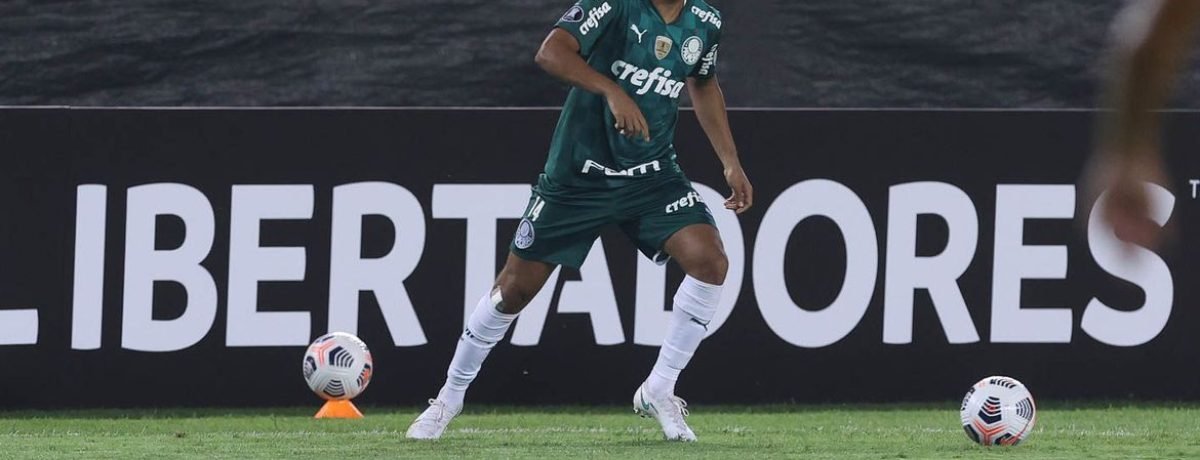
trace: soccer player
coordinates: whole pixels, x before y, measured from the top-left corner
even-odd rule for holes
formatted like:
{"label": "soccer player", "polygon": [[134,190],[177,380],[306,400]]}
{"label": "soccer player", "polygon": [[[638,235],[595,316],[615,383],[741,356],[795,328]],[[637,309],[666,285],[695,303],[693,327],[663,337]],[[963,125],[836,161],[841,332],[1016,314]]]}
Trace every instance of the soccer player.
{"label": "soccer player", "polygon": [[1187,55],[1191,38],[1200,20],[1200,0],[1143,0],[1133,2],[1123,11],[1113,27],[1114,49],[1110,57],[1113,61],[1106,96],[1111,111],[1102,117],[1099,129],[1099,144],[1084,179],[1093,197],[1101,190],[1108,190],[1108,197],[1101,213],[1121,240],[1148,247],[1157,246],[1161,231],[1149,217],[1149,202],[1143,183],[1148,182],[1162,183],[1167,178],[1160,150],[1160,120],[1153,111],[1162,107],[1170,93],[1176,71]]}
{"label": "soccer player", "polygon": [[697,349],[719,304],[728,264],[712,215],[677,164],[673,142],[681,92],[687,88],[700,122],[724,168],[724,175],[732,193],[723,206],[740,214],[753,206],[753,194],[729,129],[724,99],[716,75],[722,20],[720,13],[703,0],[582,0],[566,12],[546,38],[535,58],[544,71],[573,85],[559,119],[547,161],[510,247],[510,254],[491,291],[481,298],[459,341],[442,390],[406,432],[409,439],[438,439],[454,416],[462,410],[465,393],[491,349],[501,340],[521,310],[534,298],[557,265],[579,267],[603,227],[617,224],[645,255],[662,264],[673,258],[687,275],[677,291],[664,342],[650,375],[634,394],[634,409],[643,416],[657,418],[668,440],[695,441],[696,437],[685,421],[687,403],[674,395],[675,382]]}

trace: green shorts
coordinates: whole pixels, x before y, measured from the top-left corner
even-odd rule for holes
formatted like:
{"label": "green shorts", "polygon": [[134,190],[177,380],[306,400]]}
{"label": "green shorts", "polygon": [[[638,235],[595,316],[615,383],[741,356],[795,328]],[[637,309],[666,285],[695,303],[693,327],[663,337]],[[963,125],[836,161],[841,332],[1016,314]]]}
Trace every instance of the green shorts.
{"label": "green shorts", "polygon": [[535,188],[509,249],[520,258],[576,268],[581,266],[602,229],[610,225],[617,225],[638,247],[641,252],[661,265],[669,260],[663,249],[667,240],[678,231],[693,224],[715,225],[710,211],[686,178],[677,176],[642,184],[635,184],[617,189],[595,190],[558,190],[547,194],[541,185]]}

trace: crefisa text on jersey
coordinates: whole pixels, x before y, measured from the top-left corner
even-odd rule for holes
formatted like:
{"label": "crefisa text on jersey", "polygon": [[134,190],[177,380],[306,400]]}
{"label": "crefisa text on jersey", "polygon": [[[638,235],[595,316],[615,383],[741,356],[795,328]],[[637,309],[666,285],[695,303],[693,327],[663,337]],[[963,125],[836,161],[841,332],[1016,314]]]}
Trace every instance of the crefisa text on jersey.
{"label": "crefisa text on jersey", "polygon": [[718,29],[721,29],[722,25],[722,19],[714,12],[702,9],[697,6],[692,6],[691,11],[700,21],[710,23]]}
{"label": "crefisa text on jersey", "polygon": [[[328,308],[328,330],[358,331],[361,291],[374,296],[396,347],[425,345],[425,332],[408,293],[405,283],[424,260],[442,259],[447,247],[427,244],[425,227],[433,219],[463,220],[465,291],[439,293],[447,302],[463,305],[464,314],[493,280],[504,234],[498,235],[498,221],[521,218],[531,187],[523,184],[441,184],[420,192],[431,199],[424,203],[401,184],[363,181],[320,190],[315,185],[235,185],[210,195],[186,183],[155,183],[114,190],[98,183],[77,186],[76,229],[71,304],[0,305],[0,345],[37,344],[39,309],[70,312],[71,349],[100,349],[104,310],[120,308],[121,348],[155,352],[182,350],[202,342],[216,323],[219,299],[225,300],[225,344],[232,347],[305,346],[311,337],[310,311]],[[982,249],[978,202],[957,186],[941,182],[902,183],[889,187],[885,216],[873,215],[857,193],[839,182],[816,178],[792,185],[764,207],[762,219],[750,246],[737,217],[715,205],[714,212],[731,264],[725,295],[708,333],[716,333],[732,312],[749,274],[755,302],[742,302],[742,308],[756,308],[777,337],[798,347],[820,348],[836,343],[853,333],[872,303],[883,309],[883,343],[904,344],[913,342],[915,290],[927,290],[948,343],[965,344],[983,341],[958,282],[981,250],[992,252],[991,277],[990,305],[972,310],[990,309],[990,343],[1072,343],[1076,316],[1070,305],[1023,307],[1021,297],[1023,280],[1067,280],[1069,235],[1059,244],[1025,244],[1023,227],[1032,220],[1073,220],[1077,207],[1076,186],[1056,184],[997,184],[994,205],[993,247]],[[1111,306],[1085,291],[1078,328],[1098,342],[1116,346],[1135,346],[1151,341],[1165,328],[1175,302],[1172,269],[1155,253],[1143,248],[1124,249],[1092,210],[1087,223],[1087,249],[1097,268],[1142,290],[1141,304]],[[537,346],[549,312],[588,314],[597,345],[627,344],[603,242],[597,240],[577,279],[557,283],[558,272],[534,301],[515,324],[512,344]],[[846,254],[841,290],[830,304],[817,309],[799,307],[789,294],[784,266],[796,226],[817,216],[816,225],[836,225]],[[665,269],[639,256],[634,288],[634,344],[658,346],[667,317]],[[329,253],[317,254],[302,246],[263,246],[270,220],[328,228]],[[329,298],[313,299],[311,304],[258,309],[260,282],[325,283]],[[943,219],[947,232],[946,248],[931,257],[917,254],[917,217],[931,215]],[[396,228],[388,253],[364,257],[364,216],[382,216]],[[172,319],[154,319],[155,283],[177,283],[187,294],[181,315]],[[186,232],[177,247],[156,248],[161,216],[181,222]],[[1168,190],[1152,185],[1153,218],[1162,226],[1174,211],[1175,197]],[[697,183],[689,202],[721,203],[725,198],[713,188]],[[108,200],[116,194],[125,195],[124,216],[107,216]],[[328,279],[313,279],[306,274],[309,262],[328,264]],[[105,277],[121,277],[122,293],[105,296]],[[226,283],[220,285],[206,266],[228,267]],[[213,252],[217,233],[228,237],[228,254]],[[122,239],[124,251],[105,251],[109,239]],[[875,298],[877,276],[884,276],[882,302]],[[885,220],[887,233],[880,239],[875,222]],[[313,213],[316,203],[330,203],[328,212]],[[214,204],[211,196],[228,196],[231,202]],[[42,325],[42,330],[66,330],[66,325]],[[330,222],[313,223],[314,215],[327,215]],[[21,266],[21,260],[3,260],[7,267]],[[105,234],[122,227],[125,234]],[[122,218],[123,226],[108,223]]]}
{"label": "crefisa text on jersey", "polygon": [[585,36],[589,34],[593,30],[600,25],[600,20],[604,18],[612,9],[611,5],[607,2],[605,2],[600,5],[588,11],[584,22],[580,27],[580,33]]}
{"label": "crefisa text on jersey", "polygon": [[675,99],[679,98],[682,90],[686,85],[682,81],[671,79],[672,71],[660,67],[656,68],[651,72],[621,60],[616,60],[611,67],[612,74],[622,81],[628,81],[637,88],[636,95],[645,95],[652,90],[657,94]]}

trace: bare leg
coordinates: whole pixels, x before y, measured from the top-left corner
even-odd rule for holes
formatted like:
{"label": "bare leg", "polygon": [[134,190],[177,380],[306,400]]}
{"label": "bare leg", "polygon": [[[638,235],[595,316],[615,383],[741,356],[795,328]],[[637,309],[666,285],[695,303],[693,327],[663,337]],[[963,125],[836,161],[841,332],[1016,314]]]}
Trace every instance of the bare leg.
{"label": "bare leg", "polygon": [[502,296],[502,302],[495,307],[500,311],[507,314],[516,314],[523,310],[541,289],[553,271],[555,266],[542,262],[526,260],[510,253],[504,267],[497,278],[493,292],[498,289]]}
{"label": "bare leg", "polygon": [[541,262],[524,260],[511,253],[492,290],[483,296],[468,320],[447,373],[447,380],[438,397],[451,405],[460,405],[469,385],[476,377],[488,353],[503,338],[511,324],[519,313],[536,295],[553,271],[554,266]]}
{"label": "bare leg", "polygon": [[673,308],[659,356],[647,380],[634,394],[634,411],[644,416],[656,418],[663,429],[664,436],[670,440],[696,442],[696,436],[684,419],[688,414],[686,403],[675,395],[675,383],[707,333],[707,327],[717,310],[728,265],[716,228],[705,223],[686,227],[675,233],[665,244],[665,249],[680,265],[688,275],[680,286],[674,298]]}
{"label": "bare leg", "polygon": [[728,268],[728,263],[718,231],[715,227],[705,224],[698,224],[686,227],[675,233],[664,245],[666,251],[680,266],[686,274],[698,280],[708,284],[719,285],[723,284]]}
{"label": "bare leg", "polygon": [[438,439],[450,421],[461,411],[466,390],[476,377],[490,351],[505,335],[518,314],[540,290],[554,269],[552,265],[540,262],[524,260],[511,253],[492,290],[481,298],[478,305],[468,319],[447,372],[447,380],[436,398],[430,401],[430,405],[412,424],[406,434],[409,439]]}
{"label": "bare leg", "polygon": [[680,286],[674,298],[673,311],[658,359],[647,381],[647,389],[654,394],[673,394],[676,381],[707,333],[707,328],[717,309],[728,267],[728,263],[717,229],[711,225],[699,224],[686,227],[675,234],[666,242],[665,249],[688,275]]}

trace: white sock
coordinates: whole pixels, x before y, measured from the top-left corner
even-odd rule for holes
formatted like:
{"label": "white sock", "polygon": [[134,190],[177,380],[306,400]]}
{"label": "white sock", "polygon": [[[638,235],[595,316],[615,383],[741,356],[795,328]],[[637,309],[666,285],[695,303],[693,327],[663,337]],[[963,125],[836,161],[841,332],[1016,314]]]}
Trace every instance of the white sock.
{"label": "white sock", "polygon": [[674,298],[673,311],[668,323],[668,329],[656,363],[646,381],[646,389],[655,394],[673,395],[676,382],[708,331],[707,326],[715,314],[721,295],[723,286],[707,284],[689,276],[684,279]]}
{"label": "white sock", "polygon": [[478,374],[483,362],[493,347],[504,338],[511,324],[516,318],[518,314],[506,314],[499,311],[496,307],[502,300],[498,289],[494,293],[483,297],[470,317],[456,348],[455,354],[448,369],[446,382],[439,393],[438,399],[452,406],[461,406],[467,389]]}

